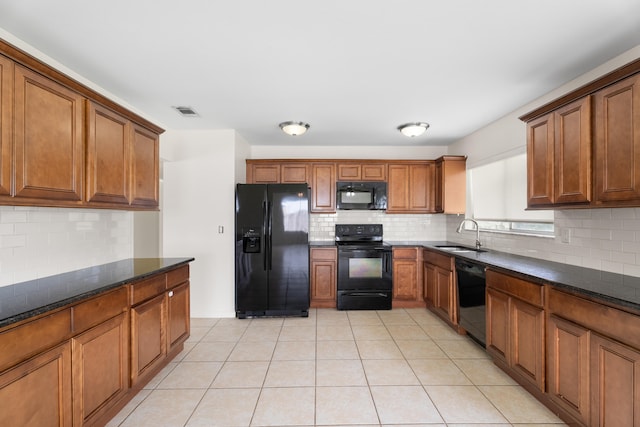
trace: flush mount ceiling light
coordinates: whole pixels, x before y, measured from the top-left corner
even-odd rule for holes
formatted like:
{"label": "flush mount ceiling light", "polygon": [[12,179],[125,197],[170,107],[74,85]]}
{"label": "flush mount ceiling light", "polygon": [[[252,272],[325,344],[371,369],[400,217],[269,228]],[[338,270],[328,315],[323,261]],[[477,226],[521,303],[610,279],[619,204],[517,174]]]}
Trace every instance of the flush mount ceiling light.
{"label": "flush mount ceiling light", "polygon": [[304,134],[310,127],[309,123],[290,121],[279,123],[279,127],[287,134],[292,136],[296,136]]}
{"label": "flush mount ceiling light", "polygon": [[413,123],[408,123],[398,126],[398,130],[404,135],[410,137],[416,137],[421,135],[429,128],[430,124],[423,122],[411,122]]}

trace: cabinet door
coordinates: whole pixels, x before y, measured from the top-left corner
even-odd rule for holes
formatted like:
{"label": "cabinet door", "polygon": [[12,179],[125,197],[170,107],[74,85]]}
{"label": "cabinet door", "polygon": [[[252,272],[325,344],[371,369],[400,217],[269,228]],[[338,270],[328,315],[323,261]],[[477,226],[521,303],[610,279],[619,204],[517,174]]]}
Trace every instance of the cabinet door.
{"label": "cabinet door", "polygon": [[427,263],[423,263],[423,296],[425,301],[429,305],[434,306],[436,299],[436,267],[432,265]]}
{"label": "cabinet door", "polygon": [[544,329],[544,311],[516,298],[510,298],[510,317],[509,321],[510,335],[509,345],[510,349],[509,364],[512,369],[519,373],[521,377],[535,385],[539,390],[544,391],[544,349],[543,345],[545,336]]}
{"label": "cabinet door", "polygon": [[280,164],[253,164],[247,167],[247,183],[265,184],[274,183],[280,183]]}
{"label": "cabinet door", "polygon": [[504,364],[508,365],[509,349],[509,296],[491,288],[487,288],[486,299],[487,322],[486,349],[494,358],[501,360]]}
{"label": "cabinet door", "polygon": [[159,200],[159,136],[156,134],[140,126],[133,124],[132,129],[131,152],[131,205],[136,206],[153,208],[158,206]]}
{"label": "cabinet door", "polygon": [[388,193],[387,212],[390,213],[397,211],[407,211],[409,207],[409,165],[398,165],[390,164],[388,167],[389,180],[388,178]]}
{"label": "cabinet door", "polygon": [[102,323],[72,339],[72,356],[73,412],[74,426],[80,426],[93,422],[114,406],[117,402],[128,390],[129,358],[129,334],[128,315],[124,313]]}
{"label": "cabinet door", "polygon": [[417,260],[401,259],[394,259],[393,264],[393,300],[401,300],[414,301],[418,300],[418,264]]}
{"label": "cabinet door", "polygon": [[281,169],[281,183],[309,183],[309,165],[302,163],[297,163],[295,164],[282,164]]}
{"label": "cabinet door", "polygon": [[312,166],[312,172],[311,195],[312,199],[311,208],[311,212],[319,213],[320,212],[328,212],[332,213],[336,211],[336,182],[335,163],[314,163]]}
{"label": "cabinet door", "polygon": [[584,424],[588,424],[590,417],[589,362],[589,346],[590,334],[589,330],[551,314],[548,320],[548,329],[547,338],[548,342],[547,355],[548,370],[547,377],[549,395],[552,400],[575,418]]}
{"label": "cabinet door", "polygon": [[41,199],[80,203],[82,199],[84,133],[84,99],[78,94],[24,67],[15,66],[14,136],[15,158],[15,197]]}
{"label": "cabinet door", "polygon": [[625,202],[636,204],[640,202],[640,140],[640,75],[636,75],[599,91],[594,95],[595,111],[595,159],[594,163],[595,183],[595,199],[596,203],[604,204],[618,202]]}
{"label": "cabinet door", "polygon": [[553,176],[554,178],[554,115],[551,113],[527,123],[527,189],[528,207],[551,205],[554,200],[553,190],[554,188]]}
{"label": "cabinet door", "polygon": [[637,350],[596,334],[591,335],[591,391],[592,395],[591,426],[640,426],[640,352]]}
{"label": "cabinet door", "polygon": [[435,197],[434,193],[435,177],[435,170],[433,162],[424,164],[416,165],[409,165],[409,210],[417,212],[435,212]]}
{"label": "cabinet door", "polygon": [[436,268],[436,309],[441,312],[443,316],[455,324],[455,321],[452,295],[453,287],[452,272]]}
{"label": "cabinet door", "polygon": [[0,412],[0,425],[9,426],[68,427],[72,426],[71,358],[70,345],[66,343],[41,354],[5,372],[0,375],[0,401],[2,405]]}
{"label": "cabinet door", "polygon": [[13,92],[13,62],[0,54],[0,195],[11,195],[12,153],[12,129],[11,125]]}
{"label": "cabinet door", "polygon": [[386,171],[387,167],[386,164],[381,163],[379,164],[362,164],[362,181],[386,181]]}
{"label": "cabinet door", "polygon": [[360,181],[362,178],[362,168],[361,164],[355,164],[348,163],[344,164],[337,164],[337,181]]}
{"label": "cabinet door", "polygon": [[553,202],[557,204],[572,203],[588,203],[591,199],[591,97],[588,96],[557,110],[554,114],[555,133],[554,138],[554,181],[555,187],[554,192],[555,198]]}
{"label": "cabinet door", "polygon": [[189,336],[190,330],[190,310],[189,287],[189,282],[185,282],[173,288],[167,292],[167,298],[168,318],[167,325],[168,353],[183,344]]}
{"label": "cabinet door", "polygon": [[310,284],[311,288],[311,307],[336,308],[336,292],[337,286],[336,282],[337,272],[337,250],[334,248],[313,248],[310,250],[311,270]]}
{"label": "cabinet door", "polygon": [[165,333],[166,327],[165,322],[166,302],[164,293],[131,309],[131,376],[132,386],[144,379],[153,372],[153,368],[159,365],[166,355],[166,338]]}
{"label": "cabinet door", "polygon": [[435,171],[433,181],[433,190],[435,197],[434,208],[435,212],[453,214],[464,214],[466,210],[466,158],[463,156],[444,156],[436,161],[434,167]]}
{"label": "cabinet door", "polygon": [[122,116],[94,103],[89,103],[88,112],[87,161],[86,177],[87,202],[112,203],[129,205],[129,185],[130,165],[129,158],[130,136],[129,121]]}

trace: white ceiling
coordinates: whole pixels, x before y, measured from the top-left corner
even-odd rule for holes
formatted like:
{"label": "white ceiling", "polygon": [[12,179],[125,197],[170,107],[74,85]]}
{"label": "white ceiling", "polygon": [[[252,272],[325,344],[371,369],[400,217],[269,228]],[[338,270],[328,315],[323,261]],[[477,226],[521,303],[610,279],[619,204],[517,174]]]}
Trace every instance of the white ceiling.
{"label": "white ceiling", "polygon": [[[0,0],[0,27],[135,107],[168,129],[236,129],[250,144],[369,145],[447,145],[640,43],[640,0],[325,0],[107,0]],[[395,129],[407,121],[426,121],[432,126],[423,137],[408,139]],[[290,137],[280,131],[277,123],[288,120],[305,121],[312,125],[307,135]],[[200,118],[183,118],[170,107],[177,105],[191,106],[200,113]]]}

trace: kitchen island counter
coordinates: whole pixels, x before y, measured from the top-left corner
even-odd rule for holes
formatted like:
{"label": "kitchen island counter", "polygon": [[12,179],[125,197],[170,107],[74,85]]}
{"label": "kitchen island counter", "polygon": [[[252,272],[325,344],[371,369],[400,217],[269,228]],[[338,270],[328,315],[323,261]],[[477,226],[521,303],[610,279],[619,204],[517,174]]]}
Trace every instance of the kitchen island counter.
{"label": "kitchen island counter", "polygon": [[100,294],[125,284],[187,264],[195,258],[131,258],[110,263],[85,268],[2,287],[0,287],[0,328]]}

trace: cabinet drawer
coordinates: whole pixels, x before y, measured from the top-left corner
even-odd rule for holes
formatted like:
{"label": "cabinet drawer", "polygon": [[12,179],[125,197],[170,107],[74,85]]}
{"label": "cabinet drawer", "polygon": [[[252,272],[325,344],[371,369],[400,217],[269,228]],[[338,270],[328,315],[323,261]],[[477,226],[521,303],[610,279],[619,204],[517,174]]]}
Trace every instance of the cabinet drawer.
{"label": "cabinet drawer", "polygon": [[337,257],[337,252],[336,248],[312,248],[310,252],[311,253],[310,258],[314,261],[322,260],[335,261]]}
{"label": "cabinet drawer", "polygon": [[139,282],[133,283],[131,286],[131,304],[134,305],[160,294],[164,292],[166,288],[166,274],[160,274],[162,275],[155,276]]}
{"label": "cabinet drawer", "polygon": [[55,313],[4,331],[0,333],[0,371],[5,369],[22,361],[27,358],[39,353],[60,343],[66,339],[71,335],[71,309],[66,309]]}
{"label": "cabinet drawer", "polygon": [[543,286],[491,270],[487,268],[486,277],[487,286],[501,291],[507,294],[514,296],[539,307],[542,307],[543,303]]}
{"label": "cabinet drawer", "polygon": [[189,264],[181,267],[177,268],[166,273],[167,279],[167,290],[182,283],[189,279]]}
{"label": "cabinet drawer", "polygon": [[409,248],[393,248],[393,258],[396,259],[404,259],[417,260],[417,248],[413,247]]}
{"label": "cabinet drawer", "polygon": [[428,263],[450,271],[453,271],[454,268],[453,265],[454,258],[449,256],[428,250],[423,250],[423,261]]}
{"label": "cabinet drawer", "polygon": [[83,331],[121,313],[128,308],[127,288],[123,286],[106,294],[81,303],[71,308],[72,312],[73,326],[73,332],[78,333]]}

